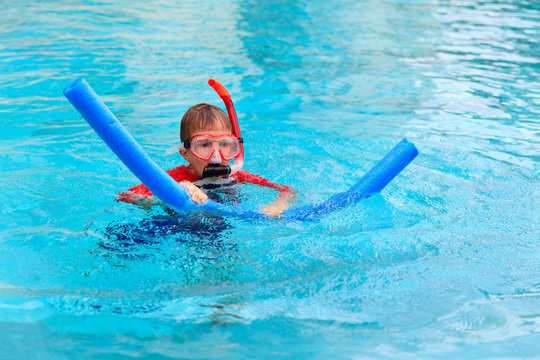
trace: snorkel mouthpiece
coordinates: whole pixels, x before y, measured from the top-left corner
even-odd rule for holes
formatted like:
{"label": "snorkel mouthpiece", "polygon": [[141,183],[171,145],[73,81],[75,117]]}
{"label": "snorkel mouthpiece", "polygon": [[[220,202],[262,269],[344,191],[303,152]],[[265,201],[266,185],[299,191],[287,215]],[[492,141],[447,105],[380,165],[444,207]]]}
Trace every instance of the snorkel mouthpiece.
{"label": "snorkel mouthpiece", "polygon": [[227,175],[231,174],[231,167],[227,165],[223,165],[209,164],[209,165],[205,167],[203,171],[202,178],[214,177]]}

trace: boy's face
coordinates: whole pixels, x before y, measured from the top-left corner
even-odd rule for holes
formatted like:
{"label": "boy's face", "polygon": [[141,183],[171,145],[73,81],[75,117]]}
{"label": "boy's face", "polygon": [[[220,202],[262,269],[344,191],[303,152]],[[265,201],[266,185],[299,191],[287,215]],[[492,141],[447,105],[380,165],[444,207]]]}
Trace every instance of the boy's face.
{"label": "boy's face", "polygon": [[[196,157],[187,149],[181,149],[180,153],[185,160],[189,162],[189,167],[196,173],[198,177],[202,177],[203,171],[206,166],[211,162],[208,161],[204,161]],[[232,135],[232,132],[224,127],[221,124],[212,130],[202,130],[194,132],[191,137],[198,135],[205,134],[216,136],[225,135]],[[219,165],[228,165],[230,161],[222,161]]]}

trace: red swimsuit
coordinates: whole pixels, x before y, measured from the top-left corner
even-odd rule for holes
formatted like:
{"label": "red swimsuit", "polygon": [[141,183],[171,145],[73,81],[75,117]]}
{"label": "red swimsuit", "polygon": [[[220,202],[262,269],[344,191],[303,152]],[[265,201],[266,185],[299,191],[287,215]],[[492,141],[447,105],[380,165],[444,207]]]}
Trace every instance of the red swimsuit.
{"label": "red swimsuit", "polygon": [[[240,183],[250,183],[271,188],[280,192],[285,192],[292,191],[291,187],[284,185],[273,183],[268,180],[256,175],[251,174],[246,171],[240,171],[229,176],[235,179]],[[123,192],[119,194],[118,201],[121,201],[131,203],[135,202],[137,198],[144,197],[148,197],[152,196],[151,191],[143,184],[141,184],[130,188],[129,187],[128,192]],[[178,182],[185,181],[195,182],[195,181],[199,180],[196,174],[195,174],[185,165],[166,171],[172,178]]]}

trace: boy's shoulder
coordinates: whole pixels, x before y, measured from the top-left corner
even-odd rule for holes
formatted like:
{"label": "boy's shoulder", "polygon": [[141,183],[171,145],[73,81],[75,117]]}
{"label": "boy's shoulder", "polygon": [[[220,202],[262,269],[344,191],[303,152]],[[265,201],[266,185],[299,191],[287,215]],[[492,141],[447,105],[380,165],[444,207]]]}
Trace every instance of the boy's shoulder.
{"label": "boy's shoulder", "polygon": [[234,178],[241,183],[249,183],[263,186],[271,188],[280,191],[290,191],[293,189],[290,187],[285,185],[274,183],[260,176],[252,174],[247,171],[242,170],[235,173],[230,176]]}
{"label": "boy's shoulder", "polygon": [[233,178],[240,182],[248,182],[257,181],[261,182],[268,181],[262,177],[257,175],[252,174],[247,171],[243,170],[242,170],[230,175]]}
{"label": "boy's shoulder", "polygon": [[167,171],[167,175],[168,173],[176,182],[187,181],[194,182],[198,180],[197,176],[185,165],[180,166]]}

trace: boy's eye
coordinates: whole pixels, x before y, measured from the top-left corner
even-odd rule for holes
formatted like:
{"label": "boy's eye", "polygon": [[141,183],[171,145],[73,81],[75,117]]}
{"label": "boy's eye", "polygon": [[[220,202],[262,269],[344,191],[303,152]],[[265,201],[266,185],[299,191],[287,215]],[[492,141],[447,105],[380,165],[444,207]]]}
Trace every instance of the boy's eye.
{"label": "boy's eye", "polygon": [[200,141],[198,144],[198,146],[203,148],[207,148],[212,146],[212,142],[210,141]]}
{"label": "boy's eye", "polygon": [[226,148],[231,147],[232,143],[231,145],[231,142],[227,141],[221,141],[219,144],[220,147],[222,148]]}

